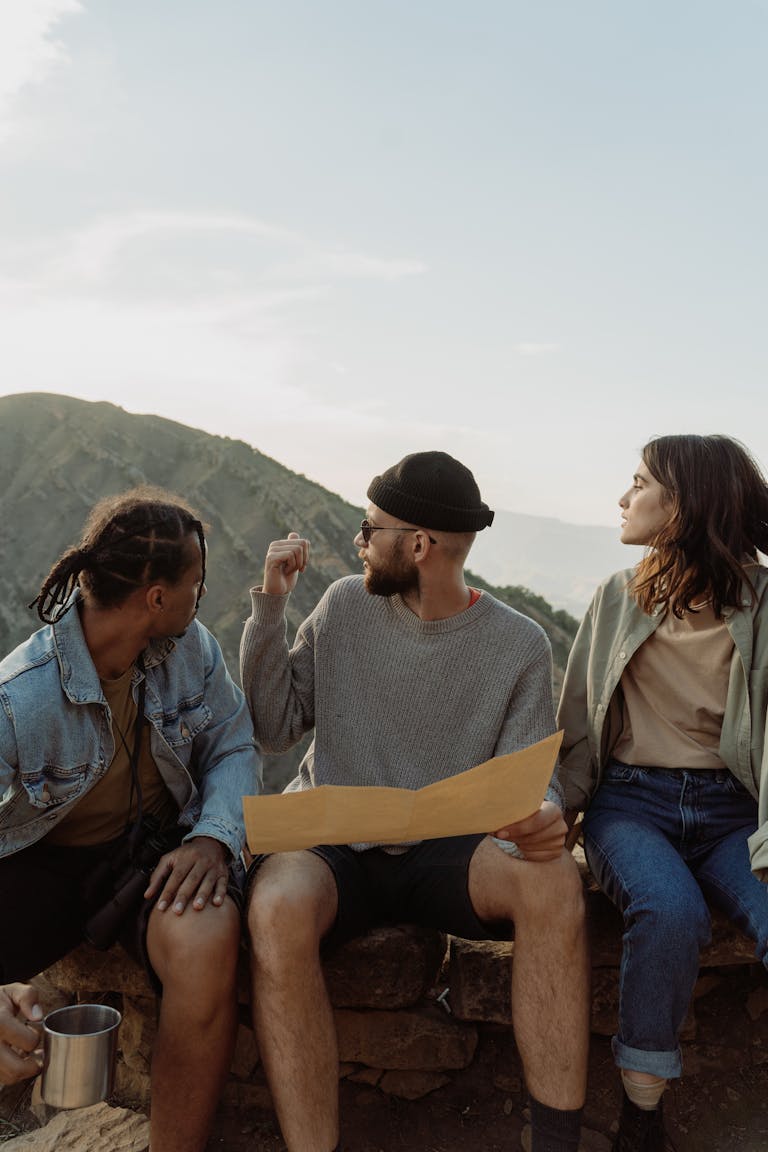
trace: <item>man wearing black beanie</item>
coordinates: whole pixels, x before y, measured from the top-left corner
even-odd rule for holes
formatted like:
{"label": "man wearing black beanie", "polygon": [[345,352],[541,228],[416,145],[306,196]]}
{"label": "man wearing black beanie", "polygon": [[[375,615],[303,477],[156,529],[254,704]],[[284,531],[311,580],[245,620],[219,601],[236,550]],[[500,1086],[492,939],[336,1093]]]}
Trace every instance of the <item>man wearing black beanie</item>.
{"label": "man wearing black beanie", "polygon": [[[531,745],[554,732],[550,644],[538,624],[464,582],[464,565],[475,534],[494,520],[469,469],[446,453],[434,451],[409,455],[370,482],[367,513],[356,539],[364,572],[332,583],[289,647],[286,638],[285,603],[309,560],[310,543],[294,532],[268,546],[263,586],[252,591],[253,611],[244,628],[240,671],[258,739],[266,752],[284,752],[314,726],[314,739],[290,790],[324,785],[374,785],[417,789],[499,755]],[[288,1152],[331,1152],[338,1144],[337,1048],[332,1013],[320,965],[320,949],[392,918],[427,925],[467,939],[515,935],[512,995],[514,1029],[531,1096],[532,1152],[576,1152],[585,1090],[588,1031],[588,970],[581,884],[574,861],[566,849],[561,793],[555,776],[539,812],[514,825],[490,833],[395,845],[325,846],[258,859],[251,872],[248,923],[252,959],[254,1027]]]}

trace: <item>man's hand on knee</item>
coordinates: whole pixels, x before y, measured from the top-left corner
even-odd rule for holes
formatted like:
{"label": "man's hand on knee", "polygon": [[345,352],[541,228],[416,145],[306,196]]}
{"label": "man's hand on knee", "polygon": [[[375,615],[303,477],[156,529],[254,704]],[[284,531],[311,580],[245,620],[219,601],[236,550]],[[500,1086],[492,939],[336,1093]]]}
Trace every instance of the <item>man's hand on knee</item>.
{"label": "man's hand on knee", "polygon": [[195,836],[161,858],[154,870],[149,884],[144,894],[145,898],[150,899],[160,890],[160,895],[157,904],[158,911],[162,912],[172,907],[174,914],[181,915],[189,904],[198,911],[205,907],[208,902],[217,907],[222,905],[226,896],[229,872],[227,850],[221,842],[206,836]]}
{"label": "man's hand on knee", "polygon": [[537,812],[522,820],[495,831],[493,835],[498,839],[513,841],[528,862],[544,862],[557,859],[563,850],[568,829],[562,812],[554,802],[545,800]]}

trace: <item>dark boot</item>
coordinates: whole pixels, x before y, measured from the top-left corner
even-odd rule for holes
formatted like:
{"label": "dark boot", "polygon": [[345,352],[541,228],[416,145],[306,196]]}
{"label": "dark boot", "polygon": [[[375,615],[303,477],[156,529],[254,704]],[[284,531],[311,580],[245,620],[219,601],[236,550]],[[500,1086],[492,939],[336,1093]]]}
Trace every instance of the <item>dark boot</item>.
{"label": "dark boot", "polygon": [[618,1133],[612,1146],[612,1152],[664,1152],[665,1146],[662,1100],[654,1111],[640,1110],[624,1093]]}

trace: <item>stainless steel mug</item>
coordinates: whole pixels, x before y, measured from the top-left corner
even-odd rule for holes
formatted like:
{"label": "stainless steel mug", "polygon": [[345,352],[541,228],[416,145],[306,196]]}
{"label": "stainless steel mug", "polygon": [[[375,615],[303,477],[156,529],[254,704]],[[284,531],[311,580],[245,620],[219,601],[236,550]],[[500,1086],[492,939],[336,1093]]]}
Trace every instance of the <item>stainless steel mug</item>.
{"label": "stainless steel mug", "polygon": [[50,1106],[63,1109],[85,1107],[106,1099],[112,1093],[117,1046],[118,1028],[122,1018],[120,1012],[110,1006],[95,1004],[81,1004],[61,1008],[49,1013],[43,1020],[43,1049],[44,1057],[41,1087],[42,1100]]}

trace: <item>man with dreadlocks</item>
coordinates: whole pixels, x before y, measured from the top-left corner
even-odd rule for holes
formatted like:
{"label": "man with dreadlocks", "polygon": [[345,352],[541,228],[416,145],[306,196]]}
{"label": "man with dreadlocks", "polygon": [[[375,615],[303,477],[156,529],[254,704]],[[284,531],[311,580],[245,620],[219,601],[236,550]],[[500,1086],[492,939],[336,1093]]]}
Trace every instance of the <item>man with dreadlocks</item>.
{"label": "man with dreadlocks", "polygon": [[158,1034],[152,1056],[151,1152],[202,1152],[232,1054],[236,1024],[236,971],[240,934],[238,901],[243,839],[241,796],[260,790],[260,762],[243,696],[227,672],[218,643],[194,617],[205,588],[205,544],[202,525],[193,510],[160,490],[143,488],[101,502],[92,510],[79,546],[64,553],[45,580],[35,603],[45,625],[0,663],[0,983],[0,1082],[10,1083],[37,1073],[40,1011],[33,989],[23,983],[88,937],[105,946],[115,936],[144,963],[162,995]]}

